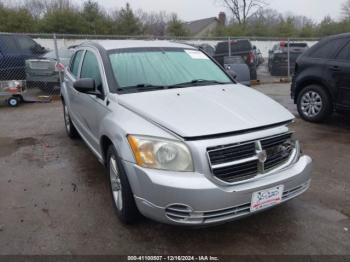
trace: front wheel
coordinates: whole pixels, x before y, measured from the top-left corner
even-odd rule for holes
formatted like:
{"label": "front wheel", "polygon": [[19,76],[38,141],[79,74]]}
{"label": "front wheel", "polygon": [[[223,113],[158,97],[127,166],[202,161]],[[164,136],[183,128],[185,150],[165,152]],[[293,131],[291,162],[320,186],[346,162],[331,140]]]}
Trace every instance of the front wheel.
{"label": "front wheel", "polygon": [[333,108],[330,96],[328,94],[322,86],[316,85],[310,85],[303,89],[298,96],[297,103],[298,112],[303,119],[307,121],[312,122],[318,123],[324,121],[332,112]]}
{"label": "front wheel", "polygon": [[134,197],[126,174],[114,146],[110,146],[107,155],[107,170],[109,178],[111,192],[113,201],[113,205],[115,209],[117,215],[122,222],[126,224],[131,224],[135,223],[138,219],[140,215],[135,203]]}
{"label": "front wheel", "polygon": [[63,102],[63,107],[64,119],[65,127],[67,134],[71,139],[75,139],[79,137],[79,135],[74,125],[71,120],[68,109],[67,105],[64,103]]}

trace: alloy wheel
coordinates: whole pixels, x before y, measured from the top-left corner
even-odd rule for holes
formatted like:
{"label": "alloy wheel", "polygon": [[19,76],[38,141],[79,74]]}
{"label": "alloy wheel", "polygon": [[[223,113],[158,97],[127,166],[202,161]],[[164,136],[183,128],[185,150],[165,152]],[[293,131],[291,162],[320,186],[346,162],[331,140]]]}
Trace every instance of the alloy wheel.
{"label": "alloy wheel", "polygon": [[308,117],[316,117],[321,111],[323,107],[323,104],[321,96],[316,92],[314,91],[308,91],[302,96],[301,101],[301,109],[304,115]]}
{"label": "alloy wheel", "polygon": [[116,206],[118,210],[122,210],[123,206],[122,191],[122,187],[119,173],[117,163],[115,156],[112,155],[110,159],[110,179],[113,196],[114,201]]}
{"label": "alloy wheel", "polygon": [[67,131],[70,132],[70,119],[68,109],[66,105],[64,105],[64,118]]}

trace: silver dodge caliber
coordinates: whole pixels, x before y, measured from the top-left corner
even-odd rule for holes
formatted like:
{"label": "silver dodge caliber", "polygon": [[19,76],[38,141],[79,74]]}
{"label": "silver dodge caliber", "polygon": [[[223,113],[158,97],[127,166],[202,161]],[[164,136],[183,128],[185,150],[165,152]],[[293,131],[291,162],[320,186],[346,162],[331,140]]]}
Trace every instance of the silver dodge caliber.
{"label": "silver dodge caliber", "polygon": [[71,138],[81,137],[96,156],[106,167],[116,213],[123,223],[134,223],[140,214],[157,221],[170,224],[199,226],[223,223],[262,211],[297,197],[309,188],[312,165],[312,158],[301,154],[300,146],[289,126],[293,120],[293,115],[275,101],[252,89],[239,84],[210,57],[196,48],[187,45],[164,41],[119,41],[86,42],[77,48],[66,71],[62,89],[62,98],[66,131]]}

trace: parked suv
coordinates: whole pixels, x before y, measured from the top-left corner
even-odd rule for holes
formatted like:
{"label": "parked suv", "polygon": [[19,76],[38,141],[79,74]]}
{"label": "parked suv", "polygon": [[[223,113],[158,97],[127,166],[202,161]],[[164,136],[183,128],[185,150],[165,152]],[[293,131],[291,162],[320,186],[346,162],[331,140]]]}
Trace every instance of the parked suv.
{"label": "parked suv", "polygon": [[8,34],[0,34],[0,80],[26,80],[25,67],[25,62],[27,59],[39,57],[48,51],[29,37],[24,35]]}
{"label": "parked suv", "polygon": [[216,47],[214,57],[217,62],[224,67],[224,61],[225,57],[232,56],[241,56],[245,62],[248,66],[250,71],[250,76],[251,80],[257,80],[257,59],[254,47],[250,41],[245,39],[241,39],[237,40],[230,40],[230,46],[228,41],[223,42],[219,42]]}
{"label": "parked suv", "polygon": [[293,78],[291,89],[291,95],[297,105],[300,116],[307,121],[316,122],[320,122],[324,120],[334,111],[344,112],[350,110],[350,33],[328,37],[322,40],[311,48],[298,59],[295,68],[295,75]]}
{"label": "parked suv", "polygon": [[[269,50],[268,65],[268,69],[272,76],[288,76],[288,42],[280,42],[279,44],[275,44],[271,50]],[[289,46],[290,55],[289,61],[290,71],[290,75],[293,75],[296,61],[299,56],[308,49],[307,43],[290,43]]]}
{"label": "parked suv", "polygon": [[70,138],[81,137],[107,170],[113,202],[117,214],[122,221],[128,223],[134,222],[140,213],[145,216],[161,222],[178,225],[205,225],[221,223],[256,213],[294,198],[307,190],[310,184],[311,158],[301,154],[300,147],[289,126],[294,116],[275,101],[252,89],[236,83],[231,77],[206,54],[191,46],[164,41],[138,41],[114,40],[95,43],[87,42],[78,47],[66,72],[62,88],[62,97],[66,130]]}

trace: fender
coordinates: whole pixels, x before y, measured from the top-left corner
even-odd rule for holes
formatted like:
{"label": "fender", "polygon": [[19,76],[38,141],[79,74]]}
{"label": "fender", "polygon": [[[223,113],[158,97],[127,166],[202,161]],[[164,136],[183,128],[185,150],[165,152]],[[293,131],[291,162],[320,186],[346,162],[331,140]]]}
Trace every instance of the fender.
{"label": "fender", "polygon": [[315,70],[317,69],[312,67],[308,69],[303,71],[299,74],[296,76],[294,85],[295,85],[294,93],[292,87],[292,96],[294,99],[295,104],[296,102],[299,94],[303,88],[309,85],[316,84],[323,86],[326,90],[331,96],[333,99],[336,95],[334,91],[336,89],[334,88],[333,88],[330,82],[326,81],[327,77],[324,76],[319,74],[325,72],[320,72],[320,70]]}

